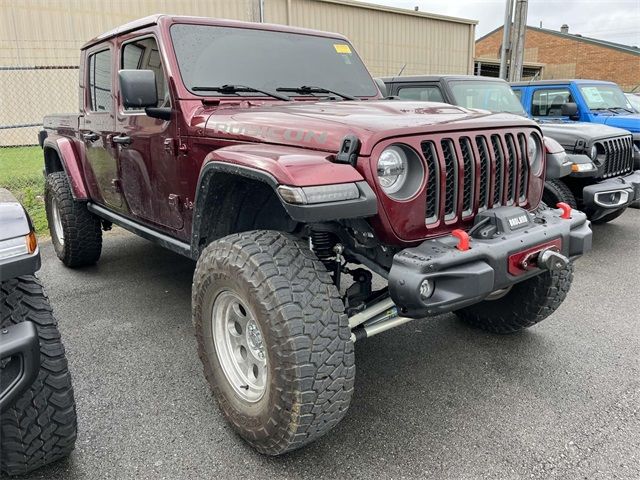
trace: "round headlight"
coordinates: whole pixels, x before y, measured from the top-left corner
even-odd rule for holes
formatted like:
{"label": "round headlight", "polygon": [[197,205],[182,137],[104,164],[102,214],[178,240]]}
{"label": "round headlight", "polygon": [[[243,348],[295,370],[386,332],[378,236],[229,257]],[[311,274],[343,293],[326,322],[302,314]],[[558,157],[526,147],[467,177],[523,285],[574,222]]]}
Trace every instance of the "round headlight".
{"label": "round headlight", "polygon": [[391,146],[384,150],[379,157],[377,167],[377,173],[380,184],[386,194],[393,194],[399,191],[403,186],[407,178],[408,163],[406,153],[398,146]]}
{"label": "round headlight", "polygon": [[534,175],[539,174],[541,169],[542,163],[542,151],[541,144],[540,140],[538,136],[532,133],[529,136],[527,140],[527,152],[530,164]]}
{"label": "round headlight", "polygon": [[591,160],[595,161],[597,157],[598,153],[598,150],[596,145],[594,144],[591,148],[589,157],[590,155]]}

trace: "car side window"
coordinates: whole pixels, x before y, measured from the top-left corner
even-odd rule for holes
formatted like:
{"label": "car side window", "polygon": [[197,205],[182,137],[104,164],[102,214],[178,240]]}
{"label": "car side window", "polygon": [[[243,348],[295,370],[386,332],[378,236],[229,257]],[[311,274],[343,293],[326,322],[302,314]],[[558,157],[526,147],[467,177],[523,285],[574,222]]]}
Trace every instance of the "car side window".
{"label": "car side window", "polygon": [[397,96],[402,99],[410,100],[423,101],[441,102],[445,103],[442,93],[439,87],[435,86],[421,86],[417,87],[400,87]]}
{"label": "car side window", "polygon": [[568,88],[549,88],[545,89],[536,89],[533,94],[531,113],[533,117],[541,117],[545,116],[554,117],[562,116],[562,107],[565,103],[574,102],[571,94]]}
{"label": "car side window", "polygon": [[89,56],[88,61],[89,108],[91,111],[104,112],[111,112],[113,107],[112,84],[111,66],[112,58],[111,50],[102,50]]}
{"label": "car side window", "polygon": [[[152,37],[147,37],[142,39],[128,43],[123,46],[122,53],[121,67],[124,69],[131,69],[152,70],[155,74],[158,101],[157,106],[162,107],[170,106],[171,102],[160,54],[156,40]],[[135,109],[126,109],[129,111]]]}

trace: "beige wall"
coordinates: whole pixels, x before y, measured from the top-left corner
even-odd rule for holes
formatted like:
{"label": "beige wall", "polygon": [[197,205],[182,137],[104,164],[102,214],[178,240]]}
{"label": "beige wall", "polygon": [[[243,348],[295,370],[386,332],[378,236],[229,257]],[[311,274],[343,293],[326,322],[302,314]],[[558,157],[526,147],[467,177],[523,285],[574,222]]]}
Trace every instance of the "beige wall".
{"label": "beige wall", "polygon": [[[285,24],[336,32],[346,35],[351,40],[373,75],[377,76],[397,74],[406,63],[404,74],[452,73],[473,73],[475,22],[410,11],[365,4],[347,0],[265,0],[265,22]],[[253,21],[259,20],[258,0],[0,0],[0,66],[30,66],[77,65],[81,45],[97,35],[132,20],[159,12],[177,14],[217,17]],[[22,75],[0,70],[0,125],[26,123],[24,113],[14,101],[16,97],[26,99],[26,104],[38,105],[38,109],[29,109],[33,114],[28,120],[41,119],[40,111],[74,111],[77,98],[77,78],[72,83],[68,78],[78,73],[37,71]],[[32,143],[37,128],[5,131],[0,128],[0,145]]]}

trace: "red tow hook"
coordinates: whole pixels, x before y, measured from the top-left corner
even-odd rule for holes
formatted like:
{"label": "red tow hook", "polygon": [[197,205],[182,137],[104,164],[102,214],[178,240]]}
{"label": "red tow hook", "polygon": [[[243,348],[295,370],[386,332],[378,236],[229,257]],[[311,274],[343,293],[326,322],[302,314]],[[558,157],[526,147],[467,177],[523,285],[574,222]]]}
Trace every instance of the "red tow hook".
{"label": "red tow hook", "polygon": [[566,203],[562,202],[560,202],[556,204],[556,207],[562,210],[561,218],[566,219],[571,219],[572,207]]}
{"label": "red tow hook", "polygon": [[452,236],[458,239],[458,243],[456,246],[457,249],[461,251],[466,251],[470,249],[470,243],[469,236],[467,232],[461,229],[456,229],[451,232]]}

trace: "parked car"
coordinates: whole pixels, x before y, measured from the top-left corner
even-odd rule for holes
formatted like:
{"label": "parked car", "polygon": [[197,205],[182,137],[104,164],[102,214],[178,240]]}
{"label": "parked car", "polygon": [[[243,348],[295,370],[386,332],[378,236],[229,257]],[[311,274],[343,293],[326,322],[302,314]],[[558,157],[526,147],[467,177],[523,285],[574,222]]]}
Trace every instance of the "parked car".
{"label": "parked car", "polygon": [[[557,209],[541,206],[545,160],[540,127],[526,118],[505,114],[487,115],[452,106],[425,107],[423,103],[385,101],[352,45],[341,35],[289,27],[211,19],[157,15],[122,26],[87,43],[81,50],[79,113],[46,117],[40,138],[44,149],[46,180],[45,198],[54,248],[65,266],[76,267],[97,262],[101,251],[101,229],[116,224],[197,261],[192,290],[192,314],[203,370],[225,417],[239,434],[261,453],[277,455],[310,443],[328,431],[344,417],[353,395],[355,371],[354,343],[417,318],[453,311],[469,324],[498,333],[516,332],[542,321],[562,303],[572,283],[573,262],[591,247],[591,231],[585,215],[563,204]],[[492,145],[507,142],[514,150],[508,170],[498,161]],[[372,291],[372,270],[387,280],[388,288]],[[345,276],[354,281],[341,293]]]}
{"label": "parked car", "polygon": [[[579,122],[567,124],[556,122],[542,121],[540,126],[546,138],[553,138],[570,154],[568,168],[558,168],[558,161],[548,164],[543,201],[551,206],[561,201],[583,210],[594,223],[608,222],[620,216],[636,198],[640,199],[640,170],[633,172],[634,152],[632,137],[627,131],[617,128]],[[497,112],[507,112],[517,115],[528,116],[506,81],[496,78],[468,76],[432,75],[391,77],[380,79],[384,84],[388,94],[403,99],[429,99],[466,107]],[[559,150],[555,149],[557,160],[564,158]]]}
{"label": "parked car", "polygon": [[6,189],[0,189],[0,429],[0,473],[8,475],[24,474],[68,455],[73,450],[76,438],[76,413],[71,379],[59,330],[48,299],[40,282],[33,274],[40,268],[40,253],[31,220],[21,205]]}
{"label": "parked car", "polygon": [[[616,83],[592,80],[542,80],[529,82],[519,82],[511,84],[528,114],[538,120],[553,119],[568,122],[576,121],[602,124],[625,129],[632,133],[636,150],[640,153],[640,114],[636,113],[629,101]],[[640,169],[640,156],[636,155],[635,170]]]}
{"label": "parked car", "polygon": [[640,93],[625,93],[625,95],[636,113],[640,113]]}

